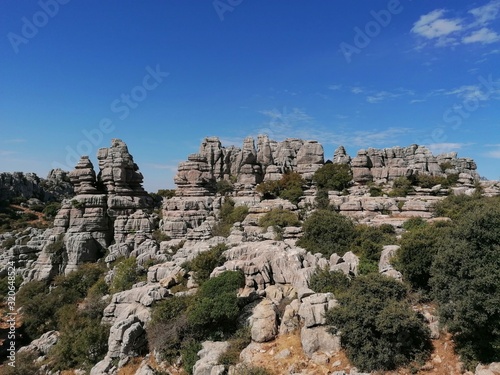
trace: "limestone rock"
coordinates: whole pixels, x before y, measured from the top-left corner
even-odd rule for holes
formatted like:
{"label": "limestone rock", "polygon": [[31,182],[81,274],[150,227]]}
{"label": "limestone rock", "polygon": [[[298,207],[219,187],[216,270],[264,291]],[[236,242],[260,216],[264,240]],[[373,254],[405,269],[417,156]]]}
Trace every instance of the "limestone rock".
{"label": "limestone rock", "polygon": [[251,332],[252,340],[259,343],[273,340],[276,336],[278,332],[278,320],[276,307],[272,301],[268,299],[264,299],[255,307],[251,319]]}
{"label": "limestone rock", "polygon": [[333,163],[338,164],[350,164],[351,160],[350,156],[347,153],[344,147],[343,146],[339,146],[334,152]]}
{"label": "limestone rock", "polygon": [[202,349],[198,352],[199,360],[195,364],[193,368],[193,375],[223,375],[225,370],[223,365],[218,365],[218,360],[219,356],[227,350],[229,346],[229,342],[218,342],[206,341],[202,343]]}
{"label": "limestone rock", "polygon": [[298,313],[302,319],[304,323],[304,327],[309,328],[314,327],[319,325],[323,325],[326,323],[325,316],[326,311],[336,306],[337,302],[334,297],[332,293],[319,293],[303,298]]}
{"label": "limestone rock", "polygon": [[327,327],[323,326],[318,326],[311,328],[303,327],[301,330],[301,341],[303,350],[305,355],[311,358],[315,352],[322,352],[330,356],[331,356],[339,352],[341,348],[340,345],[340,337],[332,335],[327,331]]}

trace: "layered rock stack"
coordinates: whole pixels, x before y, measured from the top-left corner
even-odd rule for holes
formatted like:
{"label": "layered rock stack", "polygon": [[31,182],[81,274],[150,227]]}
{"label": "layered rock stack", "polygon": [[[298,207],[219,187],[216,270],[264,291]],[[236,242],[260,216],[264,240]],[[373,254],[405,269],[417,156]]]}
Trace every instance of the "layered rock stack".
{"label": "layered rock stack", "polygon": [[[430,150],[424,146],[413,145],[406,147],[395,147],[383,149],[377,149],[371,148],[359,150],[356,156],[350,162],[352,169],[354,182],[365,183],[370,181],[383,182],[388,182],[402,176],[408,176],[419,174],[424,174],[436,176],[443,176],[449,174],[459,174],[462,183],[471,182],[479,179],[479,175],[476,171],[477,167],[474,161],[469,158],[458,158],[456,153],[451,153],[434,156]],[[333,162],[344,163],[346,159],[346,155],[345,150],[338,149],[335,154]],[[442,166],[447,166],[444,171]]]}
{"label": "layered rock stack", "polygon": [[214,197],[218,181],[225,180],[233,182],[237,196],[241,199],[258,201],[255,191],[255,186],[264,181],[279,180],[285,172],[298,172],[307,180],[311,179],[314,172],[324,164],[324,154],[323,147],[316,141],[306,141],[298,139],[287,139],[281,142],[271,140],[265,135],[259,135],[257,141],[257,147],[252,137],[248,137],[244,140],[242,148],[232,147],[223,147],[218,137],[208,137],[203,140],[198,153],[190,155],[187,161],[180,163],[174,181],[177,186],[176,197],[170,199],[165,202],[163,214],[163,229],[171,238],[181,238],[188,234],[188,238],[195,239],[209,238],[210,234],[210,228],[215,222],[214,213],[221,205],[220,199]]}
{"label": "layered rock stack", "polygon": [[[62,271],[66,273],[76,269],[80,263],[96,261],[107,248],[114,257],[127,256],[146,241],[155,227],[154,219],[148,213],[151,207],[151,199],[142,186],[143,177],[123,141],[117,139],[113,139],[111,148],[101,148],[98,153],[100,172],[96,175],[93,165],[88,156],[83,156],[69,176],[76,195],[73,199],[64,201],[54,221],[54,226],[47,234],[47,243],[41,253],[33,270],[31,270],[28,279],[44,279],[49,278]],[[143,233],[143,238],[136,233]],[[55,249],[57,243],[62,244]]]}

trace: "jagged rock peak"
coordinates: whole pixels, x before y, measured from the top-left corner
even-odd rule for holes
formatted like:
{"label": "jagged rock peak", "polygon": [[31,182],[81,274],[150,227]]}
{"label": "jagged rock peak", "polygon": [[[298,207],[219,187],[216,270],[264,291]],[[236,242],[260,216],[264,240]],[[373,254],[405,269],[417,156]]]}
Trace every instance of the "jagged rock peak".
{"label": "jagged rock peak", "polygon": [[235,179],[242,187],[250,189],[261,181],[279,179],[282,174],[288,171],[295,171],[301,174],[306,179],[312,178],[312,174],[324,163],[324,153],[322,145],[315,141],[305,141],[300,139],[290,138],[280,142],[272,140],[266,135],[259,135],[256,143],[254,138],[250,137],[245,138],[241,148],[232,146],[228,147],[223,147],[218,137],[207,137],[202,142],[198,154],[189,156],[187,161],[180,163],[177,174],[174,179],[178,187],[178,194],[184,196],[199,196],[212,194],[216,182],[222,179]]}
{"label": "jagged rock peak", "polygon": [[352,161],[350,157],[343,146],[339,146],[334,152],[333,163],[340,164],[348,164]]}
{"label": "jagged rock peak", "polygon": [[138,166],[134,163],[132,155],[129,152],[126,144],[121,139],[113,139],[112,144],[110,148],[103,148],[99,149],[97,157],[99,164],[100,172],[98,178],[99,182],[102,183],[106,192],[117,195],[144,195],[145,192],[142,186],[143,176],[140,172]]}
{"label": "jagged rock peak", "polygon": [[79,161],[75,168],[69,175],[70,180],[74,187],[75,194],[97,194],[96,183],[96,174],[93,165],[88,156],[82,156]]}

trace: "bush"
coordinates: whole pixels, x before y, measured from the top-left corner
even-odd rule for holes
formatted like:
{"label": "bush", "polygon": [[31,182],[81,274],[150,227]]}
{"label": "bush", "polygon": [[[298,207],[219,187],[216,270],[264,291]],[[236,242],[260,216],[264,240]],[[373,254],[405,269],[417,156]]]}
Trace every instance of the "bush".
{"label": "bush", "polygon": [[160,229],[156,229],[152,234],[152,238],[159,243],[164,241],[168,241],[172,239],[165,233]]}
{"label": "bush", "polygon": [[263,199],[273,199],[279,197],[283,199],[286,199],[295,204],[299,202],[300,198],[303,194],[303,187],[306,183],[298,173],[294,172],[290,172],[284,174],[280,180],[276,181],[267,181],[260,184],[256,187],[256,191],[263,195]]}
{"label": "bush", "polygon": [[394,266],[403,274],[405,281],[409,282],[414,290],[420,290],[426,292],[430,291],[429,284],[430,272],[432,263],[440,248],[445,246],[446,240],[449,239],[449,228],[441,225],[417,225],[412,227],[412,230],[404,233],[400,242],[400,246],[394,261]]}
{"label": "bush", "polygon": [[470,196],[464,195],[450,195],[438,202],[434,206],[434,215],[440,217],[448,217],[454,220],[456,220],[466,215],[478,206],[484,207],[497,204],[499,197],[489,198],[484,198],[479,195],[474,195]]}
{"label": "bush", "polygon": [[201,286],[196,299],[192,305],[188,308],[188,321],[195,331],[206,337],[215,338],[220,338],[227,334],[234,332],[241,307],[237,297],[237,292],[239,288],[244,286],[245,278],[241,272],[235,271],[226,271],[217,277],[209,279]]}
{"label": "bush", "polygon": [[304,248],[312,253],[321,253],[327,257],[335,253],[341,256],[348,250],[351,242],[355,235],[354,225],[350,219],[333,211],[327,210],[318,210],[314,212],[304,221],[303,225],[304,235],[297,241],[297,245]]}
{"label": "bush", "polygon": [[53,370],[64,370],[78,367],[83,368],[88,370],[105,356],[107,352],[108,346],[109,327],[100,323],[102,316],[102,311],[104,307],[100,310],[101,314],[92,316],[88,316],[85,312],[78,309],[76,305],[67,305],[58,310],[58,327],[60,332],[60,336],[57,343],[50,353],[49,358],[55,364]]}
{"label": "bush", "polygon": [[155,350],[159,352],[163,359],[171,363],[180,356],[184,341],[189,341],[191,333],[187,320],[187,310],[193,299],[194,298],[189,296],[177,297],[176,296],[163,300],[155,304],[152,309],[152,317],[146,328],[146,331],[150,352]]}
{"label": "bush", "polygon": [[227,197],[222,205],[220,210],[219,217],[219,221],[216,225],[212,230],[212,235],[217,236],[221,236],[225,237],[229,236],[232,225],[237,222],[242,222],[248,214],[248,206],[240,206],[236,207],[235,202],[231,199]]}
{"label": "bush", "polygon": [[410,231],[421,228],[427,226],[427,222],[423,219],[419,217],[411,217],[403,223],[403,229]]}
{"label": "bush", "polygon": [[318,267],[311,276],[309,283],[310,288],[317,293],[326,293],[330,292],[337,295],[346,291],[350,284],[350,280],[342,271],[338,271],[332,272],[327,268],[322,269]]}
{"label": "bush", "polygon": [[28,351],[23,352],[16,352],[16,358],[15,367],[10,366],[6,363],[3,365],[2,372],[3,375],[30,375],[37,374],[41,366],[35,361],[38,357],[35,353]]}
{"label": "bush", "polygon": [[423,358],[428,355],[430,349],[429,330],[425,325],[422,318],[413,311],[410,305],[405,299],[407,292],[402,284],[390,278],[377,274],[360,276],[353,280],[349,289],[338,297],[339,305],[326,313],[327,324],[331,325],[331,332],[340,334],[342,346],[351,362],[362,371],[393,370],[418,358]]}
{"label": "bush", "polygon": [[140,276],[135,257],[130,257],[120,262],[115,266],[113,278],[110,287],[110,292],[114,294],[122,291],[130,289],[134,284],[138,282]]}
{"label": "bush", "polygon": [[350,184],[352,180],[352,172],[350,166],[347,164],[339,164],[327,163],[316,171],[313,176],[313,182],[315,182],[319,189],[334,190],[342,191],[347,188]]}
{"label": "bush", "polygon": [[222,195],[227,195],[233,192],[234,191],[234,187],[232,183],[230,181],[222,179],[222,180],[217,181],[216,186],[216,192]]}
{"label": "bush", "polygon": [[195,280],[198,284],[202,284],[209,279],[211,273],[215,268],[223,265],[225,261],[225,258],[222,253],[228,249],[225,244],[220,244],[210,248],[208,251],[201,253],[187,264],[183,265],[186,269],[195,273],[194,276]]}
{"label": "bush", "polygon": [[369,193],[371,197],[380,197],[384,195],[384,193],[381,187],[373,185],[369,187]]}
{"label": "bush", "polygon": [[234,375],[272,375],[269,371],[262,367],[255,366],[244,364],[242,364],[235,369]]}
{"label": "bush", "polygon": [[159,189],[156,194],[164,198],[168,198],[167,199],[171,198],[175,196],[175,189]]}
{"label": "bush", "polygon": [[251,342],[251,331],[249,327],[244,327],[237,330],[233,336],[228,340],[229,344],[229,348],[225,352],[220,355],[218,359],[218,363],[227,366],[234,365],[240,362],[240,355],[241,351],[247,347]]}
{"label": "bush", "polygon": [[67,275],[58,276],[54,281],[54,286],[51,290],[45,282],[37,281],[33,281],[22,286],[19,290],[16,300],[19,306],[23,308],[23,322],[27,333],[31,339],[35,339],[42,334],[50,330],[58,330],[59,323],[57,317],[57,312],[65,306],[74,304],[84,299],[89,289],[100,279],[104,272],[104,267],[97,264],[85,264],[75,271]]}
{"label": "bush", "polygon": [[270,211],[260,218],[259,222],[259,226],[266,228],[270,226],[279,228],[283,228],[289,226],[300,226],[300,221],[295,213],[285,209],[279,208],[275,208]]}
{"label": "bush", "polygon": [[394,228],[392,226],[388,227],[376,227],[364,225],[357,225],[355,228],[355,235],[350,247],[351,251],[360,257],[359,272],[362,274],[367,274],[373,272],[378,272],[378,264],[384,245],[394,244],[396,241]]}
{"label": "bush", "polygon": [[412,191],[413,191],[412,185],[412,181],[408,178],[404,176],[401,176],[394,180],[393,185],[393,189],[387,194],[391,197],[405,197]]}
{"label": "bush", "polygon": [[58,202],[51,202],[43,209],[42,213],[44,214],[45,218],[50,220],[51,219],[55,218],[55,217],[60,209],[61,208],[61,204]]}
{"label": "bush", "polygon": [[181,350],[182,362],[184,370],[189,374],[193,374],[193,370],[194,366],[199,358],[197,353],[202,349],[202,345],[199,342],[192,340],[185,342]]}
{"label": "bush", "polygon": [[475,207],[457,221],[445,246],[437,254],[431,269],[431,278],[429,282],[433,295],[439,303],[439,313],[442,321],[453,335],[457,350],[468,367],[473,368],[478,362],[487,363],[500,361],[500,230],[500,199],[477,199]]}

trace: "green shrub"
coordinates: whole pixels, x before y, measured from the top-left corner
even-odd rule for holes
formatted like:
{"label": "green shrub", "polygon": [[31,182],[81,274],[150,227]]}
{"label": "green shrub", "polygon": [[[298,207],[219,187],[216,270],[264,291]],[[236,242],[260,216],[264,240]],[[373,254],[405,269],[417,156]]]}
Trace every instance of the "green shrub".
{"label": "green shrub", "polygon": [[[461,217],[457,219],[446,244],[439,251],[432,263],[430,284],[433,295],[439,303],[439,314],[442,322],[454,336],[456,348],[462,359],[471,369],[479,362],[488,363],[500,360],[500,233],[500,199],[483,199],[475,199],[475,205]],[[466,200],[467,205],[471,202]]]}
{"label": "green shrub", "polygon": [[104,357],[107,352],[108,346],[109,327],[100,323],[104,306],[102,306],[101,313],[92,317],[86,315],[85,311],[80,310],[75,304],[63,306],[58,312],[58,327],[60,332],[60,336],[57,343],[50,353],[49,358],[54,364],[53,370],[65,370],[77,367],[89,370],[94,365]]}
{"label": "green shrub", "polygon": [[429,291],[429,282],[431,266],[433,261],[439,250],[442,246],[446,246],[446,241],[450,238],[449,228],[441,225],[414,225],[410,231],[404,233],[400,242],[400,247],[394,260],[394,266],[403,274],[405,281],[409,282],[411,286],[414,290]]}
{"label": "green shrub", "polygon": [[242,222],[248,214],[248,206],[235,206],[235,202],[231,198],[226,198],[223,203],[220,210],[219,217],[219,221],[216,226],[212,229],[212,235],[217,236],[221,236],[225,237],[229,236],[232,225],[237,222]]}
{"label": "green shrub", "polygon": [[347,164],[339,164],[327,163],[316,171],[313,176],[313,182],[315,182],[319,189],[336,190],[341,191],[347,188],[350,184],[352,180],[352,172],[350,166]]}
{"label": "green shrub", "polygon": [[50,330],[58,330],[58,325],[57,312],[65,306],[74,304],[84,299],[88,291],[103,275],[105,268],[99,264],[84,264],[77,270],[66,275],[61,275],[55,278],[52,290],[45,282],[39,281],[32,281],[22,286],[19,290],[16,300],[18,306],[23,308],[23,322],[29,337],[33,339]]}
{"label": "green shrub", "polygon": [[225,261],[225,258],[222,253],[228,249],[225,244],[220,244],[210,248],[208,251],[201,253],[188,263],[183,265],[188,271],[193,271],[195,280],[198,284],[202,284],[209,279],[211,273],[215,268],[223,265]]}
{"label": "green shrub", "polygon": [[424,323],[422,318],[413,311],[410,305],[405,299],[407,292],[404,286],[393,279],[377,274],[372,274],[365,276],[359,276],[353,280],[347,292],[338,296],[339,305],[326,313],[326,321],[331,327],[331,333],[340,333],[342,346],[345,350],[350,362],[363,371],[392,370],[407,364],[416,359],[426,357],[430,350],[429,330]]}
{"label": "green shrub", "polygon": [[40,364],[35,361],[38,357],[36,354],[30,351],[26,351],[22,352],[17,352],[16,355],[15,367],[9,366],[6,362],[1,369],[3,375],[30,375],[37,374],[40,368]]}
{"label": "green shrub", "polygon": [[227,350],[218,357],[218,363],[227,366],[234,365],[240,362],[240,355],[241,351],[247,347],[251,342],[251,331],[249,327],[243,327],[236,331],[234,335],[228,340],[229,346]]}
{"label": "green shrub", "polygon": [[439,165],[443,173],[447,171],[445,170],[452,169],[454,168],[452,163],[450,162],[444,162],[440,164]]}
{"label": "green shrub", "polygon": [[159,189],[156,194],[160,196],[168,199],[174,197],[176,192],[175,189]]}
{"label": "green shrub", "polygon": [[217,277],[209,279],[201,286],[196,299],[192,305],[188,308],[188,321],[195,331],[200,333],[205,337],[220,338],[233,332],[236,328],[236,321],[239,315],[241,307],[237,296],[237,292],[239,288],[244,286],[245,278],[242,272],[234,271],[226,271]]}
{"label": "green shrub", "polygon": [[279,228],[283,228],[289,226],[300,226],[300,221],[295,213],[285,209],[281,208],[275,208],[270,211],[260,218],[259,222],[259,226],[266,228],[270,226]]}
{"label": "green shrub", "polygon": [[234,187],[232,183],[230,181],[222,179],[222,180],[217,181],[216,186],[216,192],[222,195],[227,195],[233,192],[234,191]]}
{"label": "green shrub", "polygon": [[391,197],[405,197],[412,191],[413,191],[412,185],[412,181],[408,178],[404,176],[401,176],[394,180],[393,185],[393,189],[387,194]]}
{"label": "green shrub", "polygon": [[321,253],[327,257],[335,253],[341,256],[348,250],[352,240],[355,236],[355,231],[353,222],[348,218],[330,210],[317,210],[310,215],[303,223],[304,234],[297,242],[298,245],[313,253]]}
{"label": "green shrub", "polygon": [[136,259],[135,257],[130,257],[118,263],[115,267],[114,274],[110,287],[110,292],[114,294],[122,291],[130,289],[133,285],[139,281],[140,272],[137,266]]}
{"label": "green shrub", "polygon": [[[13,284],[9,284],[9,276],[5,276],[1,278],[0,279],[0,302],[1,304],[2,300],[6,300],[8,295],[9,290],[9,286]],[[17,274],[14,278],[14,283],[15,291],[18,291],[20,287],[23,280],[22,276],[18,275]]]}
{"label": "green shrub", "polygon": [[416,229],[421,228],[427,225],[427,222],[423,219],[419,217],[411,217],[403,223],[403,228],[408,231],[411,231]]}
{"label": "green shrub", "polygon": [[467,214],[478,206],[486,207],[487,206],[496,204],[499,199],[498,197],[488,198],[484,198],[479,195],[475,195],[469,196],[464,194],[460,195],[455,195],[453,194],[448,196],[434,205],[434,215],[440,217],[448,217],[455,220],[467,215]]}
{"label": "green shrub", "polygon": [[318,209],[329,209],[330,207],[330,202],[329,197],[328,190],[324,189],[318,189],[315,198],[315,208]]}
{"label": "green shrub", "polygon": [[311,276],[309,283],[310,288],[317,293],[326,293],[330,292],[337,295],[346,291],[350,283],[350,279],[341,271],[331,272],[328,267],[322,269],[318,267]]}
{"label": "green shrub", "polygon": [[306,183],[298,173],[294,172],[289,172],[284,174],[280,180],[274,181],[267,181],[260,184],[256,187],[256,191],[263,195],[263,199],[271,199],[279,197],[283,199],[286,199],[295,204],[297,204],[303,194],[303,187]]}
{"label": "green shrub", "polygon": [[378,273],[378,265],[383,248],[384,245],[388,245],[396,243],[397,241],[394,228],[391,226],[382,226],[378,227],[363,225],[357,225],[355,228],[355,233],[349,248],[352,252],[359,256],[360,261],[358,270],[360,274]]}
{"label": "green shrub", "polygon": [[171,237],[170,237],[160,229],[156,229],[152,234],[152,238],[159,243],[164,241],[168,241],[171,240]]}
{"label": "green shrub", "polygon": [[371,197],[380,197],[384,195],[384,193],[381,187],[373,185],[371,187],[370,185],[369,193]]}
{"label": "green shrub", "polygon": [[185,341],[189,341],[191,336],[190,328],[187,321],[187,310],[194,298],[190,296],[174,297],[155,303],[152,309],[152,317],[146,328],[146,332],[150,351],[158,351],[163,359],[171,363],[180,356]]}
{"label": "green shrub", "polygon": [[194,340],[189,341],[185,342],[181,350],[182,362],[184,370],[189,374],[193,374],[193,369],[195,364],[199,358],[198,353],[202,348],[201,343]]}

